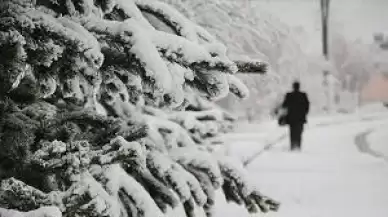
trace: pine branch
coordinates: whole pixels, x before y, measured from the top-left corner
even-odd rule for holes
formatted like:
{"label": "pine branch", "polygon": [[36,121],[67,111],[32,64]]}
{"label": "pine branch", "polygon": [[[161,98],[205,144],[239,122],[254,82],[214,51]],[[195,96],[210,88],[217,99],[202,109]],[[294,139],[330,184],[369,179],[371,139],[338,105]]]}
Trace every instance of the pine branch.
{"label": "pine branch", "polygon": [[214,215],[215,195],[215,189],[213,186],[212,182],[209,177],[206,173],[202,171],[198,171],[197,169],[189,167],[185,167],[186,171],[187,170],[195,176],[199,182],[203,190],[207,197],[206,202],[203,207],[207,217],[211,217]]}
{"label": "pine branch", "polygon": [[263,195],[252,186],[248,181],[244,172],[242,165],[238,166],[231,161],[224,157],[222,158],[218,158],[220,165],[221,170],[224,178],[224,183],[222,187],[227,201],[232,201],[242,205],[243,203],[249,212],[253,213],[257,213],[259,210],[264,213],[271,211],[278,211],[280,204],[276,201]]}
{"label": "pine branch", "polygon": [[167,207],[169,206],[173,208],[177,207],[179,203],[175,196],[171,193],[169,188],[161,182],[159,181],[154,177],[152,175],[147,169],[144,169],[139,171],[140,170],[130,172],[138,182],[142,184],[149,193],[150,195],[161,210],[165,212],[167,211]]}
{"label": "pine branch", "polygon": [[49,200],[49,196],[43,192],[20,181],[13,178],[9,178],[1,181],[0,188],[0,203],[2,207],[9,209],[16,209],[20,211],[28,211],[32,210],[37,209],[41,206],[47,206],[51,205]]}
{"label": "pine branch", "polygon": [[238,71],[238,73],[251,74],[265,74],[267,71],[267,64],[259,61],[248,61],[236,60],[233,62],[237,65]]}

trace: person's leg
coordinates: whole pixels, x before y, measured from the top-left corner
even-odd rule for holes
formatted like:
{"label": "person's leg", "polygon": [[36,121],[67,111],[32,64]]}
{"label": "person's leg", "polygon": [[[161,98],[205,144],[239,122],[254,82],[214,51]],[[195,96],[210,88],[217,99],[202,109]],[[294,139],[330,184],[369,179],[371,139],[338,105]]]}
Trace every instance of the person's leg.
{"label": "person's leg", "polygon": [[301,125],[300,141],[300,147],[301,147],[303,140],[304,125],[304,124],[303,122]]}
{"label": "person's leg", "polygon": [[297,146],[297,126],[296,128],[295,124],[290,124],[289,127],[290,131],[289,129],[290,137],[290,149],[294,151]]}
{"label": "person's leg", "polygon": [[296,139],[297,149],[301,150],[302,138],[302,136],[304,128],[304,124],[302,123],[298,123],[295,128],[296,130],[295,129],[296,133]]}

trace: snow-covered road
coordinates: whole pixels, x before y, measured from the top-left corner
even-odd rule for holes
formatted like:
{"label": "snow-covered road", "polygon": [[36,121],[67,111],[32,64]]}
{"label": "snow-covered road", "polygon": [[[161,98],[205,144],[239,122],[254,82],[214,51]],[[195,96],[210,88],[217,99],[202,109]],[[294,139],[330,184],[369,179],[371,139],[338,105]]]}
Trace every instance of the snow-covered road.
{"label": "snow-covered road", "polygon": [[[247,166],[249,172],[253,182],[257,184],[264,193],[282,202],[280,212],[266,215],[266,216],[281,217],[388,217],[388,118],[385,114],[376,118],[344,119],[340,124],[337,117],[335,124],[324,124],[313,127],[308,127],[304,134],[303,151],[299,153],[292,153],[288,151],[288,142],[286,138],[278,142],[270,149],[263,152]],[[245,129],[240,129],[240,133],[232,135],[228,138],[228,151],[230,155],[238,158],[243,161],[269,143],[276,140],[286,130],[273,125],[268,125],[260,129],[267,133],[254,133],[254,126]],[[217,216],[249,216],[244,209],[231,204],[227,205],[220,202]]]}

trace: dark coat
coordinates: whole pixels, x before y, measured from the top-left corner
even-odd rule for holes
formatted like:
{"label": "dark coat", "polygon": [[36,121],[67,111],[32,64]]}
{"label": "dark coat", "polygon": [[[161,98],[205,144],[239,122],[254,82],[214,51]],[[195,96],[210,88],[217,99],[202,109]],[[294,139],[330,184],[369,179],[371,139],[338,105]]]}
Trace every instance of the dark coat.
{"label": "dark coat", "polygon": [[286,94],[285,98],[283,102],[282,107],[287,110],[287,114],[285,118],[287,124],[297,124],[306,123],[306,117],[309,111],[310,104],[306,93],[298,91],[294,91]]}

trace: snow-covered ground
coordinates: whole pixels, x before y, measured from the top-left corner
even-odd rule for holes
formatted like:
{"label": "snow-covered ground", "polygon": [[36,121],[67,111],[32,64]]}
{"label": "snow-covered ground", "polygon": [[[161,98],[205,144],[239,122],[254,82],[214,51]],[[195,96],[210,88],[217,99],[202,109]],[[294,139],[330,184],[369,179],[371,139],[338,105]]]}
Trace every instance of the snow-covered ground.
{"label": "snow-covered ground", "polygon": [[[368,108],[351,115],[340,115],[311,118],[304,135],[303,150],[299,153],[292,153],[288,151],[288,139],[286,135],[287,129],[278,127],[274,121],[261,124],[251,125],[243,124],[238,127],[236,133],[230,134],[225,137],[227,154],[244,161],[271,143],[275,143],[270,149],[263,152],[252,161],[247,167],[252,180],[264,193],[280,201],[282,205],[279,212],[265,215],[272,217],[377,217],[388,217],[388,110],[376,110]],[[233,204],[226,204],[220,194],[216,215],[217,217],[230,216],[244,217],[249,215],[244,209]]]}
{"label": "snow-covered ground", "polygon": [[372,149],[386,157],[388,160],[388,124],[386,121],[384,124],[377,126],[374,129],[367,137],[367,141],[370,145]]}

